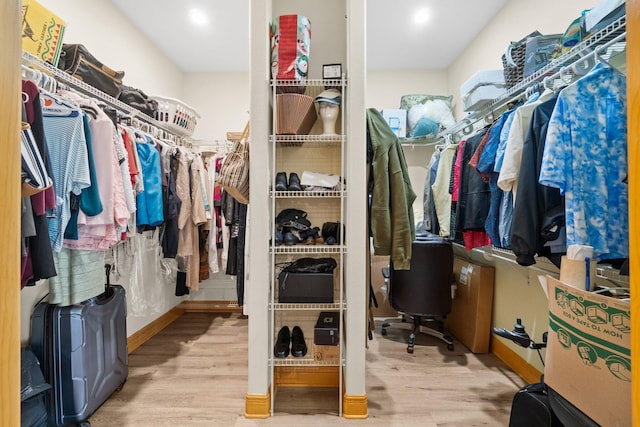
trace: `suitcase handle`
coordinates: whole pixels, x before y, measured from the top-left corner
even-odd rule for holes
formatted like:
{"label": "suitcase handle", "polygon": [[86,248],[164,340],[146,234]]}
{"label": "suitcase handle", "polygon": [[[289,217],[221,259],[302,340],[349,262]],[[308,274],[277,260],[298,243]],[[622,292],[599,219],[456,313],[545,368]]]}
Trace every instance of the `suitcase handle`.
{"label": "suitcase handle", "polygon": [[103,305],[108,303],[113,299],[115,295],[115,291],[112,287],[108,287],[103,294],[98,295],[96,298],[96,303],[99,305]]}
{"label": "suitcase handle", "polygon": [[105,287],[108,288],[110,284],[110,274],[112,267],[112,265],[110,264],[105,264],[105,266],[106,282]]}
{"label": "suitcase handle", "polygon": [[101,294],[96,296],[88,299],[84,302],[91,303],[98,305],[104,305],[110,302],[114,298],[115,294],[114,290],[110,284],[110,273],[112,268],[112,264],[105,264],[105,275],[106,273],[105,291]]}

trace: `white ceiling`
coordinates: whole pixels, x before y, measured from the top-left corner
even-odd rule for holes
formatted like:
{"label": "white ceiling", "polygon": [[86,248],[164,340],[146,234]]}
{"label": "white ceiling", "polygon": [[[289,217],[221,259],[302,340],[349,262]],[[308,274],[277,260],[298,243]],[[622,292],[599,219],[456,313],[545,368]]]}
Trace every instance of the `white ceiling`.
{"label": "white ceiling", "polygon": [[[507,0],[367,0],[367,50],[368,70],[395,69],[440,69],[448,67],[463,50],[503,6]],[[111,0],[128,18],[184,72],[228,72],[249,70],[249,0]],[[211,25],[204,27],[197,27],[189,20],[188,11],[194,7],[201,9],[208,18]],[[422,26],[415,25],[413,18],[416,11],[424,7],[430,9],[430,19]]]}

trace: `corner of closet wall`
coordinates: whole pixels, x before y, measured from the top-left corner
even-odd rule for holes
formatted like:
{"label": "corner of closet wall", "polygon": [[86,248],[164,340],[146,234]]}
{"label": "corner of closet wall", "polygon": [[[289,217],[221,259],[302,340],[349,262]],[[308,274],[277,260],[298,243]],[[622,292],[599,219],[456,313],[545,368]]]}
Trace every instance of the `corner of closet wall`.
{"label": "corner of closet wall", "polygon": [[502,55],[511,41],[517,41],[536,30],[544,34],[553,34],[564,33],[568,26],[575,18],[579,17],[581,12],[598,4],[600,0],[565,0],[561,1],[547,0],[541,0],[534,2],[523,0],[508,0],[504,6],[447,69],[448,80],[448,91],[453,97],[453,109],[456,120],[461,120],[466,116],[460,98],[460,86],[476,72],[485,69],[502,69]]}

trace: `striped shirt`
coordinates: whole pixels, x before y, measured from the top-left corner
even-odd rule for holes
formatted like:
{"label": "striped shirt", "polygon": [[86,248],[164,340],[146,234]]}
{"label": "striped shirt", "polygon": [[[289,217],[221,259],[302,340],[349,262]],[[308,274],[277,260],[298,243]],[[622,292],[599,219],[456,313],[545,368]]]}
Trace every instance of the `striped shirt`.
{"label": "striped shirt", "polygon": [[90,185],[90,180],[87,149],[83,126],[82,116],[78,115],[74,117],[48,115],[45,109],[43,118],[44,128],[47,140],[52,169],[52,176],[56,198],[56,206],[53,210],[48,212],[48,227],[53,252],[59,252],[62,247],[64,231],[69,221],[71,215],[70,208],[70,192],[79,195],[83,189]]}

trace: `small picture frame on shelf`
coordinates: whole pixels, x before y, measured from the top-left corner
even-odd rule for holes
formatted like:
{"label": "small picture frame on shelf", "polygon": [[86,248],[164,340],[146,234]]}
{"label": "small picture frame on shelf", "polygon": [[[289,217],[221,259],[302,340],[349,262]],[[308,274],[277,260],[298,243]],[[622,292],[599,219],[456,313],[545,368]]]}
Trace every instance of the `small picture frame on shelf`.
{"label": "small picture frame on shelf", "polygon": [[340,79],[342,75],[342,69],[341,64],[324,64],[323,67],[323,79],[327,80],[328,79]]}
{"label": "small picture frame on shelf", "polygon": [[[322,75],[324,80],[340,80],[342,77],[342,68],[341,64],[323,64],[323,71]],[[340,85],[325,85],[325,89],[329,89],[332,88],[340,90]]]}

